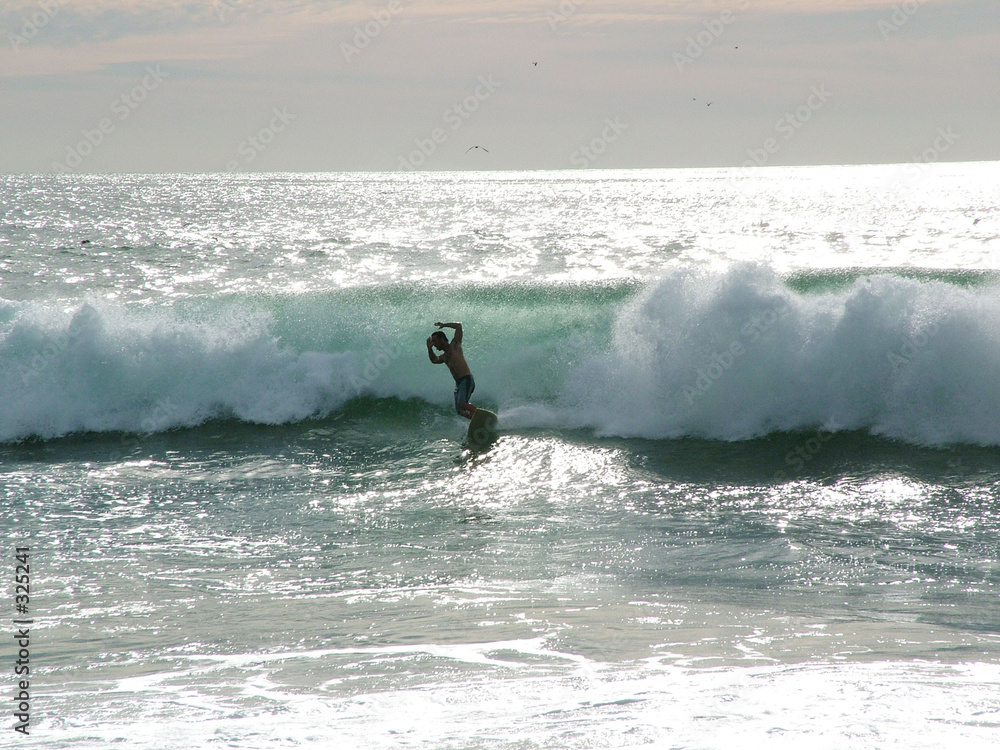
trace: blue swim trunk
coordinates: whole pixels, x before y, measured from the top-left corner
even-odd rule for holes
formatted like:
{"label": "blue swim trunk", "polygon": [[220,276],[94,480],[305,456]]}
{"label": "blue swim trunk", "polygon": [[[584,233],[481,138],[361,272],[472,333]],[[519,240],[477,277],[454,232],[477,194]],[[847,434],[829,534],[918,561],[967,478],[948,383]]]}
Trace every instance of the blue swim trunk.
{"label": "blue swim trunk", "polygon": [[475,389],[475,383],[472,375],[469,374],[456,381],[454,396],[456,412],[460,415],[464,415],[459,403],[468,403],[471,396]]}

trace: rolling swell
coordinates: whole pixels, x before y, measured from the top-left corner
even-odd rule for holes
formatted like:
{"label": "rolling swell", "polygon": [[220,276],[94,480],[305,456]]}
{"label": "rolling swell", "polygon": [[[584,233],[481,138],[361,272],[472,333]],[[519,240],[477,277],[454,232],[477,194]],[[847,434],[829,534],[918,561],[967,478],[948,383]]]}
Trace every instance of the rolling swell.
{"label": "rolling swell", "polygon": [[648,285],[535,285],[375,287],[301,296],[197,298],[154,309],[90,300],[65,310],[34,303],[0,301],[0,441],[97,431],[155,432],[227,417],[259,424],[280,424],[333,414],[356,398],[417,399],[447,410],[452,388],[445,369],[428,364],[423,342],[437,318],[462,319],[467,329],[466,352],[477,378],[477,401],[499,408],[506,428],[592,429],[596,434],[659,439],[685,437],[736,440],[802,430],[859,431],[925,445],[964,443],[1000,446],[1000,296],[994,280],[893,274],[784,280],[767,267],[746,264],[720,272],[677,270]]}

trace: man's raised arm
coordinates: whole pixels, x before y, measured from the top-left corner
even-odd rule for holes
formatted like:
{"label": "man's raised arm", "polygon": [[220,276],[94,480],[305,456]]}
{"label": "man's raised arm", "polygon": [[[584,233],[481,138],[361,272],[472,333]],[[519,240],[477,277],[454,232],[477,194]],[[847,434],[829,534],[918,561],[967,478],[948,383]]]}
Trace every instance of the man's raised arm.
{"label": "man's raised arm", "polygon": [[439,328],[449,327],[455,330],[455,334],[452,343],[459,345],[462,343],[463,331],[461,322],[450,322],[446,323],[438,322],[434,324]]}
{"label": "man's raised arm", "polygon": [[443,357],[434,354],[432,347],[432,341],[429,336],[426,341],[428,354],[430,361],[435,364],[440,364],[444,362]]}

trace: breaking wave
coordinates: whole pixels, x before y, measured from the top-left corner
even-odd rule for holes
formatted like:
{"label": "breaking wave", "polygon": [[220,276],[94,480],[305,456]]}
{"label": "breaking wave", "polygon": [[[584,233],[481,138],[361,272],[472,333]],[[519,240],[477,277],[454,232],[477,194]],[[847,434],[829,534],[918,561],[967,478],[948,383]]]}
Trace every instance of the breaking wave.
{"label": "breaking wave", "polygon": [[808,286],[783,278],[765,266],[745,265],[718,272],[678,270],[649,285],[426,288],[404,286],[277,299],[220,298],[155,309],[89,300],[65,310],[35,302],[0,302],[0,441],[98,431],[155,432],[223,417],[274,425],[329,415],[355,397],[418,399],[446,409],[452,388],[446,371],[427,362],[424,340],[441,316],[460,318],[466,325],[466,353],[477,377],[477,400],[499,409],[505,428],[591,429],[598,434],[659,439],[692,436],[735,441],[788,430],[859,430],[928,446],[955,443],[1000,445],[1000,289],[993,282],[877,275],[848,278],[832,275]]}

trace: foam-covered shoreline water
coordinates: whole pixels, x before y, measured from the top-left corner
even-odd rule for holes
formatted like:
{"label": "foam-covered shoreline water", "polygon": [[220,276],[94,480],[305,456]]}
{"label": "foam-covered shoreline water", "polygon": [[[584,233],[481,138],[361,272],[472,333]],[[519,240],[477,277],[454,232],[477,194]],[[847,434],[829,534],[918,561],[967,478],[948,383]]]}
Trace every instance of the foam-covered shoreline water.
{"label": "foam-covered shoreline water", "polygon": [[656,438],[701,437],[734,441],[776,432],[861,430],[922,445],[961,443],[1000,445],[1000,297],[992,280],[971,286],[885,274],[866,275],[830,289],[800,292],[766,265],[738,265],[723,271],[682,269],[644,286],[466,287],[459,289],[416,287],[294,298],[228,298],[154,308],[91,300],[62,311],[41,303],[5,303],[1,310],[0,441],[92,431],[156,432],[224,417],[272,425],[327,416],[355,397],[414,398],[445,406],[450,388],[446,372],[427,363],[423,343],[432,310],[447,305],[462,315],[467,329],[466,349],[479,383],[477,397],[500,409],[509,427],[589,428],[602,435]]}
{"label": "foam-covered shoreline water", "polygon": [[[911,748],[937,748],[960,740],[963,747],[986,750],[992,746],[995,705],[990,696],[999,674],[996,665],[863,662],[837,667],[824,664],[775,664],[757,655],[751,638],[745,663],[726,669],[672,663],[671,658],[644,660],[629,672],[606,663],[548,649],[544,638],[495,643],[435,644],[185,659],[171,670],[108,682],[106,688],[118,703],[131,700],[142,706],[143,722],[126,740],[123,728],[96,721],[68,729],[66,739],[76,747],[99,748],[124,740],[134,747],[165,749],[207,744],[224,734],[234,745],[263,735],[274,741],[273,712],[286,717],[280,736],[286,742],[308,745],[324,741],[348,748],[443,747],[548,747],[557,748],[656,746],[667,741],[710,747],[757,746],[795,747],[809,742],[832,748],[827,738],[833,733],[863,738],[847,747],[870,747],[882,737],[904,735],[913,725],[925,728]],[[435,680],[418,688],[378,689],[376,675],[417,662],[462,672],[459,680]],[[338,672],[353,661],[370,666],[363,682],[373,688],[352,695],[329,689],[343,682]],[[230,689],[212,694],[194,687],[210,677]],[[189,716],[181,738],[163,729],[182,726],[181,706]],[[927,694],[900,685],[931,685]],[[326,681],[322,686],[300,684],[308,678]],[[287,685],[287,674],[298,675],[298,685]],[[908,699],[900,705],[901,689]]]}

